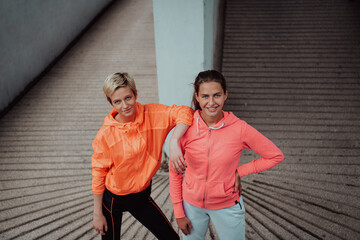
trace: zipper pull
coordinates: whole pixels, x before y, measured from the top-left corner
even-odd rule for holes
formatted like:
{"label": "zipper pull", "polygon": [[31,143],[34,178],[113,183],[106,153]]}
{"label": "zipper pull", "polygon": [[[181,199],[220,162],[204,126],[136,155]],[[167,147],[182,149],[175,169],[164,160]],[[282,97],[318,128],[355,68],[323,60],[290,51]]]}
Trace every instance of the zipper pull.
{"label": "zipper pull", "polygon": [[211,129],[209,127],[209,135],[211,135]]}

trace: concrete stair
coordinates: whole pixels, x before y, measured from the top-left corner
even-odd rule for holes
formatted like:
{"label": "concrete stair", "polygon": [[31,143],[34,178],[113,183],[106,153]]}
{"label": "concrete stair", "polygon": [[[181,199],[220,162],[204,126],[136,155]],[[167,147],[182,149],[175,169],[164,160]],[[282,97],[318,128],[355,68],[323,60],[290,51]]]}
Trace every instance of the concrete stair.
{"label": "concrete stair", "polygon": [[[360,62],[359,1],[334,0],[314,1],[307,0],[273,1],[243,1],[227,0],[226,9],[222,70],[229,83],[230,94],[227,108],[269,137],[283,150],[286,158],[284,162],[271,170],[243,178],[243,191],[247,212],[247,239],[360,239],[359,181],[360,121],[359,109],[360,105]],[[110,108],[101,91],[102,82],[109,73],[117,71],[127,71],[135,77],[139,93],[139,101],[145,103],[158,102],[152,8],[151,1],[125,0],[114,2],[67,53],[53,67],[0,121],[0,239],[101,239],[92,228],[92,203],[90,158],[92,153],[91,142]],[[166,172],[159,172],[153,179],[152,196],[176,229],[176,225],[168,192],[168,178]],[[126,212],[123,217],[122,239],[155,239],[153,235]],[[252,151],[244,151],[241,161],[245,162],[257,157]],[[212,225],[205,239],[219,239]]]}
{"label": "concrete stair", "polygon": [[[248,239],[360,239],[360,231],[359,179],[360,173],[360,80],[360,1],[327,0],[323,1],[298,0],[284,1],[279,0],[267,1],[259,0],[245,1],[228,0],[226,4],[222,71],[229,83],[229,96],[227,108],[256,128],[276,143],[285,154],[284,162],[270,170],[242,178],[243,193],[247,211],[247,231],[246,235]],[[241,161],[247,162],[258,156],[251,151],[244,151]]]}
{"label": "concrete stair", "polygon": [[[114,1],[98,19],[78,41],[8,113],[0,119],[0,239],[100,239],[100,237],[92,228],[93,199],[91,189],[91,160],[92,150],[91,143],[104,118],[111,109],[102,92],[102,83],[108,74],[118,71],[127,71],[136,79],[139,95],[139,101],[143,103],[158,102],[152,5],[152,1]],[[167,174],[154,177],[152,196],[171,220],[172,209],[167,190],[168,183]],[[156,239],[153,235],[126,212],[124,216],[122,239]]]}

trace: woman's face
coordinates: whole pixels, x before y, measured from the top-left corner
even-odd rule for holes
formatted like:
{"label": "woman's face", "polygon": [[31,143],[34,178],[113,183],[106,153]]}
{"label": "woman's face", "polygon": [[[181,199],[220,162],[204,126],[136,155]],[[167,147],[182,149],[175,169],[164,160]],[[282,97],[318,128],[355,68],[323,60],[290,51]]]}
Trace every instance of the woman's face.
{"label": "woman's face", "polygon": [[202,114],[209,118],[215,118],[215,119],[219,118],[219,121],[222,117],[222,109],[226,100],[228,95],[227,90],[224,94],[224,90],[222,88],[220,83],[216,82],[206,82],[199,85],[199,91],[195,96],[202,110]]}
{"label": "woman's face", "polygon": [[136,98],[132,90],[127,86],[126,87],[122,87],[114,91],[110,98],[111,100],[111,105],[115,108],[118,113],[118,115],[117,120],[121,122],[127,122],[134,121],[136,117]]}

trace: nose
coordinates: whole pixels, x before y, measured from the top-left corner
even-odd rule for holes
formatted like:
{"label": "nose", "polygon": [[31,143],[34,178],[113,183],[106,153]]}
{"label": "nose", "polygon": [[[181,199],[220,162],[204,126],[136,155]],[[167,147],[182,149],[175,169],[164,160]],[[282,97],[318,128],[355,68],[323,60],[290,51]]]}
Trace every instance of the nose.
{"label": "nose", "polygon": [[211,96],[209,99],[209,104],[212,105],[213,105],[214,101],[214,100]]}
{"label": "nose", "polygon": [[123,108],[127,108],[128,104],[127,105],[126,101],[123,101]]}

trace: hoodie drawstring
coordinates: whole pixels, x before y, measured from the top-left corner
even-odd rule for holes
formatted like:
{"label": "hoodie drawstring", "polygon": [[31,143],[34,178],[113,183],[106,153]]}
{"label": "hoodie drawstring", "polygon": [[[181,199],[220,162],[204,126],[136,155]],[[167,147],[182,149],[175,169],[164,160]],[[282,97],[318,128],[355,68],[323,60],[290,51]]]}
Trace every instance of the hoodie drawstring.
{"label": "hoodie drawstring", "polygon": [[200,118],[198,115],[196,122],[197,120],[196,126],[197,124],[197,130],[198,136],[200,136],[199,131],[199,118]]}
{"label": "hoodie drawstring", "polygon": [[[197,116],[196,120],[196,124],[198,136],[200,136],[199,129],[199,118],[201,117]],[[222,125],[216,128],[212,127],[209,127],[209,130],[214,129],[218,129],[222,128],[225,124],[224,122],[221,124]]]}
{"label": "hoodie drawstring", "polygon": [[222,128],[225,124],[224,122],[220,125],[222,126],[217,127],[219,128],[209,127],[209,129],[218,129]]}

